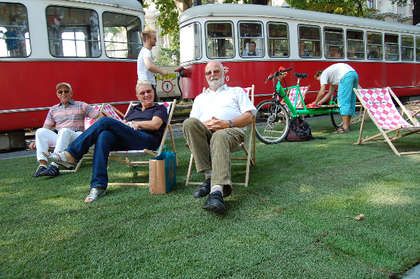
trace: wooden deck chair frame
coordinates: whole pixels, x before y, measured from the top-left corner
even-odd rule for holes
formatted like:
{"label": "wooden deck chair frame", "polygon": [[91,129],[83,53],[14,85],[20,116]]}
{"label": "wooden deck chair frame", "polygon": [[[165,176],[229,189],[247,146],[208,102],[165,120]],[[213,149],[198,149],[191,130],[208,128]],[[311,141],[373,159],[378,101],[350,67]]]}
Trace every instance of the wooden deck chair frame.
{"label": "wooden deck chair frame", "polygon": [[[98,109],[98,110],[103,116],[110,117],[115,119],[122,120],[125,115],[120,111],[113,106],[107,103],[103,103],[101,104],[94,105],[99,108]],[[65,173],[73,173],[77,172],[80,168],[83,162],[90,160],[90,162],[93,158],[93,148],[90,148],[89,152],[84,155],[77,163],[75,167],[72,169],[66,169],[60,170],[60,172]]]}
{"label": "wooden deck chair frame", "polygon": [[[361,89],[354,89],[355,94],[359,99],[363,108],[363,114],[360,126],[359,135],[358,139],[356,143],[359,144],[363,144],[368,142],[375,141],[383,139],[389,145],[391,149],[395,154],[399,156],[404,155],[419,154],[420,151],[416,151],[400,152],[396,147],[393,142],[403,137],[416,133],[420,133],[420,124],[410,113],[400,101],[394,93],[389,86],[385,88]],[[401,110],[400,115],[407,123],[407,127],[401,127],[390,129],[384,129],[376,119],[373,114],[368,108],[361,94],[361,90],[383,90],[388,93],[391,99],[396,103],[397,103]],[[371,119],[380,132],[374,135],[363,138],[363,133],[364,123],[366,119],[367,114]]]}
{"label": "wooden deck chair frame", "polygon": [[[245,178],[244,182],[240,182],[232,181],[232,185],[238,185],[247,187],[249,183],[250,173],[250,167],[256,165],[256,122],[254,116],[252,123],[246,127],[247,131],[246,132],[244,141],[240,145],[238,150],[233,151],[231,155],[232,157],[231,159],[232,165],[236,165],[235,162],[245,162]],[[187,172],[185,185],[199,185],[203,182],[191,181],[194,162],[194,158],[192,153],[191,153]],[[244,90],[248,91],[248,95],[254,104],[254,90],[255,88],[253,84],[252,86],[244,88]],[[242,156],[235,156],[237,152],[242,150],[244,152]]]}
{"label": "wooden deck chair frame", "polygon": [[[176,152],[175,143],[173,129],[171,123],[176,104],[175,98],[172,102],[167,102],[170,106],[168,113],[168,120],[159,146],[157,150],[150,150],[146,149],[142,150],[115,151],[110,152],[110,159],[113,159],[127,165],[127,166],[131,168],[133,175],[133,179],[135,179],[137,175],[137,167],[144,167],[148,169],[149,164],[149,160],[161,154],[163,150],[169,133],[170,142],[172,149],[172,151]],[[149,182],[112,182],[107,184],[110,186],[140,186],[145,187],[149,186]],[[127,110],[126,115],[131,107],[139,103],[138,101],[136,102],[131,102]]]}

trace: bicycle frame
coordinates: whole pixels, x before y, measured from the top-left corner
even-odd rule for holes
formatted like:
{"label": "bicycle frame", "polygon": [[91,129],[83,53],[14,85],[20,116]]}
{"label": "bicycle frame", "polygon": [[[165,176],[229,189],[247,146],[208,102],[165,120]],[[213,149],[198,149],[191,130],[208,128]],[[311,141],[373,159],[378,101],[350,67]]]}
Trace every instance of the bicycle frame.
{"label": "bicycle frame", "polygon": [[[291,117],[294,118],[302,116],[311,116],[329,114],[335,112],[339,113],[339,109],[336,103],[331,100],[327,108],[326,106],[318,108],[307,108],[306,104],[302,95],[300,88],[300,79],[298,76],[297,84],[289,87],[283,87],[281,83],[281,77],[279,77],[276,84],[275,88],[275,92],[273,94],[273,98],[277,100],[276,96],[284,101],[286,105]],[[292,89],[295,89],[297,96],[295,99],[295,103],[293,104],[290,99],[287,93]],[[298,98],[300,100],[303,107],[301,108],[296,107],[297,102]]]}

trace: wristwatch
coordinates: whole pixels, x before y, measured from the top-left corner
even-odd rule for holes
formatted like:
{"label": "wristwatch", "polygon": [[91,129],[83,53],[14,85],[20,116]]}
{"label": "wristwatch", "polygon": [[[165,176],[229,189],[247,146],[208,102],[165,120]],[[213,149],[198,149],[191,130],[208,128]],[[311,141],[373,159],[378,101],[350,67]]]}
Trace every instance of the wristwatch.
{"label": "wristwatch", "polygon": [[228,122],[229,128],[233,128],[233,121],[232,120],[228,120]]}

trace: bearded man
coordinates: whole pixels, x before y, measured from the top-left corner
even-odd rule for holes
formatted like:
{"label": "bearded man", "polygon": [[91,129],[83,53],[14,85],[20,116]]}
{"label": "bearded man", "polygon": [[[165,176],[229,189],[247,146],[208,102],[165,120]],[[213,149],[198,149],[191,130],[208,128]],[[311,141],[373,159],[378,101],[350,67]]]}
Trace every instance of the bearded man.
{"label": "bearded man", "polygon": [[252,104],[247,95],[241,87],[230,87],[224,84],[224,67],[220,62],[214,61],[210,61],[206,66],[205,71],[205,75],[209,88],[196,97],[193,104],[190,116],[183,124],[183,132],[189,147],[194,157],[197,171],[204,174],[204,181],[196,190],[193,194],[194,198],[208,197],[203,207],[205,209],[222,215],[226,209],[223,197],[229,196],[232,191],[230,152],[238,148],[239,144],[244,141],[244,131],[242,128],[252,123],[253,116],[256,112],[255,106]]}

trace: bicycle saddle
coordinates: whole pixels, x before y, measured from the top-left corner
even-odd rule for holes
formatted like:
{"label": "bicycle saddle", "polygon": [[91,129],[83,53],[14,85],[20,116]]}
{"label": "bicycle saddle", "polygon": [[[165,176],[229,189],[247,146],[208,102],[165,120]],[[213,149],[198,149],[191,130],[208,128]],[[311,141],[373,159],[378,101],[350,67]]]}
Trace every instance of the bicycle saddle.
{"label": "bicycle saddle", "polygon": [[295,76],[298,78],[306,78],[307,76],[307,74],[305,73],[295,73]]}

